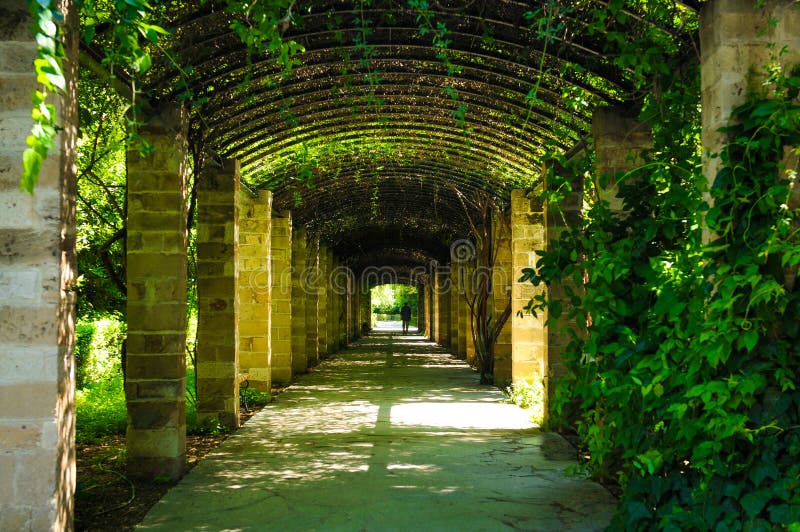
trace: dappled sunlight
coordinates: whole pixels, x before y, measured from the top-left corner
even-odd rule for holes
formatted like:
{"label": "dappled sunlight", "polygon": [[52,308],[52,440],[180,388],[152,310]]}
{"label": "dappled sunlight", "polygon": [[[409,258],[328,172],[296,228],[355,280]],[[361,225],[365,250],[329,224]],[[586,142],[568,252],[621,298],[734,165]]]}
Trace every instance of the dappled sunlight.
{"label": "dappled sunlight", "polygon": [[391,410],[391,423],[402,426],[417,426],[465,429],[525,429],[534,427],[527,414],[516,406],[492,403],[434,402],[413,402],[404,404],[394,405]]}
{"label": "dappled sunlight", "polygon": [[[383,530],[387,522],[397,524],[397,529],[445,529],[445,512],[475,512],[474,519],[497,511],[481,529],[492,530],[512,513],[532,520],[558,502],[560,514],[593,522],[606,522],[614,499],[600,486],[565,478],[564,469],[575,462],[564,459],[569,450],[559,447],[560,436],[547,437],[532,424],[526,411],[506,402],[498,389],[479,385],[475,373],[461,361],[420,342],[388,341],[386,347],[373,347],[363,341],[319,365],[314,371],[302,376],[202,462],[155,507],[142,529],[199,529],[187,521],[187,513],[202,524],[213,523],[218,530],[241,526],[279,530]],[[329,520],[332,515],[341,516],[334,526]]]}

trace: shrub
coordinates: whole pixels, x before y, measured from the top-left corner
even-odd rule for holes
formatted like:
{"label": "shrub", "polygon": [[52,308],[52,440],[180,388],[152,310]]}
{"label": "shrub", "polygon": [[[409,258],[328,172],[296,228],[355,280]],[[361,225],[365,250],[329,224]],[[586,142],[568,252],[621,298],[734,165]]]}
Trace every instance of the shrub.
{"label": "shrub", "polygon": [[530,410],[532,420],[536,425],[541,425],[544,420],[544,388],[543,383],[539,380],[520,380],[504,388],[503,392],[510,402],[515,404],[526,410]]}
{"label": "shrub", "polygon": [[101,318],[79,322],[76,326],[76,344],[75,351],[77,388],[79,388],[110,379],[121,373],[122,344],[126,335],[126,324],[113,314]]}
{"label": "shrub", "polygon": [[120,373],[110,379],[91,384],[82,389],[76,390],[76,440],[80,443],[92,442],[106,436],[122,434],[126,431],[127,415],[123,385],[123,380]]}

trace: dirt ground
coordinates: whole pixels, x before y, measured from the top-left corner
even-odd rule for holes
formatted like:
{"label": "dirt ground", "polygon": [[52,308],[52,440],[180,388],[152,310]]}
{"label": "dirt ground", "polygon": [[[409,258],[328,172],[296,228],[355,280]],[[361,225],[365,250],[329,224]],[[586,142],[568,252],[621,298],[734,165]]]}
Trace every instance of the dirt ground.
{"label": "dirt ground", "polygon": [[[174,482],[147,482],[130,480],[125,475],[125,437],[116,436],[95,444],[77,446],[77,486],[75,500],[75,531],[130,531],[142,520],[150,508],[167,492]],[[219,445],[229,434],[215,435],[187,435],[187,468],[191,469],[210,451]],[[253,410],[241,411],[242,424],[261,408]]]}

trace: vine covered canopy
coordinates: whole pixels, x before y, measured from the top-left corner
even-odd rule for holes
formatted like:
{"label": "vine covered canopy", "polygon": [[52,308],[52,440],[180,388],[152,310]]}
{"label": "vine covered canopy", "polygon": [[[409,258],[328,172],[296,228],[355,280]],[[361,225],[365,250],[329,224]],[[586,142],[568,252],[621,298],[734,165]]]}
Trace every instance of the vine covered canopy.
{"label": "vine covered canopy", "polygon": [[[154,108],[161,101],[188,99],[192,108],[191,141],[207,152],[241,160],[243,180],[251,187],[273,190],[276,210],[291,209],[296,223],[319,235],[338,255],[357,267],[373,264],[405,268],[449,259],[448,244],[469,233],[464,207],[478,188],[505,202],[513,189],[539,186],[540,161],[547,152],[566,153],[581,147],[590,133],[592,112],[599,106],[625,105],[635,113],[649,88],[640,62],[626,59],[616,39],[639,40],[682,61],[695,57],[696,6],[670,3],[658,15],[589,0],[533,3],[503,0],[364,1],[273,2],[258,16],[247,3],[191,2],[160,7],[159,24],[170,31],[150,52],[154,61],[137,85]],[[271,16],[273,31],[258,35],[257,27]],[[102,43],[102,23],[94,40]]]}

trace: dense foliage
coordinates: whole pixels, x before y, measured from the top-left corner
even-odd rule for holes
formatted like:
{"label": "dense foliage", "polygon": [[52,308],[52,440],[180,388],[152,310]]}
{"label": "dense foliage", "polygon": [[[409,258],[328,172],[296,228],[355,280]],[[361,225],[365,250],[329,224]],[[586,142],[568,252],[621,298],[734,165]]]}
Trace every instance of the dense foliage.
{"label": "dense foliage", "polygon": [[408,303],[411,308],[414,315],[417,315],[418,296],[418,292],[417,288],[412,286],[399,284],[387,284],[374,287],[371,291],[372,311],[375,314],[388,315],[400,315],[400,310],[405,303]]}
{"label": "dense foliage", "polygon": [[[800,465],[800,393],[796,390],[800,340],[800,295],[794,290],[800,256],[796,163],[787,169],[789,148],[800,145],[800,107],[796,101],[800,77],[784,78],[774,70],[770,94],[756,94],[735,111],[736,124],[726,130],[731,143],[720,155],[722,166],[709,193],[712,206],[705,215],[711,242],[704,244],[700,216],[703,190],[697,146],[697,90],[685,91],[685,78],[643,109],[642,118],[651,118],[654,107],[659,110],[654,126],[655,148],[644,155],[645,163],[621,176],[603,176],[617,181],[625,212],[612,212],[605,201],[595,201],[586,214],[586,227],[571,229],[543,253],[539,271],[525,271],[532,283],[561,283],[566,289],[575,326],[566,359],[572,375],[560,384],[558,405],[563,421],[575,425],[589,455],[587,467],[594,476],[617,482],[623,491],[614,526],[622,528],[713,529],[769,529],[774,523],[800,523]],[[539,299],[531,307],[548,307],[553,325],[565,304]],[[553,189],[569,181],[551,171]],[[605,182],[589,179],[586,186]]]}

